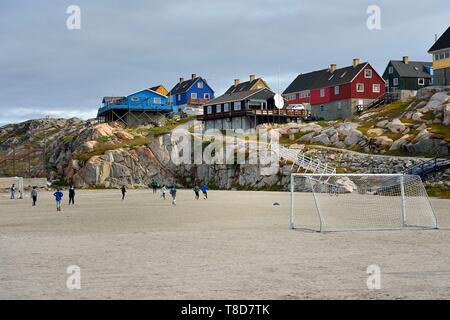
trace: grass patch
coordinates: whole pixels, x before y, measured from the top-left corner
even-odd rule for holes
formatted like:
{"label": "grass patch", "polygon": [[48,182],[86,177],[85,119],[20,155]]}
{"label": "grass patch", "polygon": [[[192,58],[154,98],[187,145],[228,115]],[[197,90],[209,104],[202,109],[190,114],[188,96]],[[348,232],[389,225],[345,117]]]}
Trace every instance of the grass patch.
{"label": "grass patch", "polygon": [[97,138],[96,141],[100,143],[108,143],[106,142],[110,141],[110,137],[108,136],[101,136]]}
{"label": "grass patch", "polygon": [[370,120],[372,121],[367,121],[365,122],[356,129],[361,132],[363,134],[370,137],[374,137],[377,136],[372,134],[368,134],[368,130],[374,128],[376,121]]}
{"label": "grass patch", "polygon": [[426,186],[426,190],[429,196],[443,199],[450,199],[450,187],[446,186],[442,185],[444,186]]}
{"label": "grass patch", "polygon": [[298,132],[293,134],[295,139],[291,140],[289,138],[290,135],[282,135],[280,138],[279,143],[283,145],[291,145],[297,142],[303,136],[309,133],[310,132]]}
{"label": "grass patch", "polygon": [[197,118],[193,115],[192,117],[184,118],[178,120],[178,121],[174,120],[170,120],[166,121],[165,125],[159,127],[149,128],[147,132],[151,135],[160,135],[169,133],[177,127],[188,122],[193,120]]}
{"label": "grass patch", "polygon": [[68,143],[74,140],[74,138],[78,135],[74,133],[72,134],[70,134],[63,137],[62,139],[64,143]]}
{"label": "grass patch", "polygon": [[450,142],[450,125],[436,124],[430,124],[432,125],[428,125],[429,129],[430,132],[438,136],[443,139],[447,142]]}
{"label": "grass patch", "polygon": [[324,120],[319,120],[321,121],[317,121],[317,124],[324,128],[326,128],[330,126],[328,121]]}
{"label": "grass patch", "polygon": [[431,120],[431,121],[435,119],[435,115],[434,112],[430,111],[426,113],[421,117],[422,120],[426,120],[427,121]]}

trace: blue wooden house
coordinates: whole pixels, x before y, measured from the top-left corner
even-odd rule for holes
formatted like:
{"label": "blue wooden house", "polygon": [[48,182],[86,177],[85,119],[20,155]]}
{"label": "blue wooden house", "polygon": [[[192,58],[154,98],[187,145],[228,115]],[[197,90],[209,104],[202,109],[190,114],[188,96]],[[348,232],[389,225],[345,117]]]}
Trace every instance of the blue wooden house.
{"label": "blue wooden house", "polygon": [[102,104],[98,111],[97,118],[106,122],[117,121],[121,121],[127,124],[143,124],[149,120],[153,114],[177,112],[177,106],[173,106],[168,103],[168,97],[160,93],[150,89],[143,89],[127,96],[115,97],[103,97]]}
{"label": "blue wooden house", "polygon": [[170,90],[169,95],[169,104],[178,107],[178,109],[182,109],[188,106],[200,106],[214,98],[214,91],[208,84],[206,80],[201,77],[199,77],[195,74],[192,74],[191,79],[185,81],[184,78],[180,78],[179,82]]}

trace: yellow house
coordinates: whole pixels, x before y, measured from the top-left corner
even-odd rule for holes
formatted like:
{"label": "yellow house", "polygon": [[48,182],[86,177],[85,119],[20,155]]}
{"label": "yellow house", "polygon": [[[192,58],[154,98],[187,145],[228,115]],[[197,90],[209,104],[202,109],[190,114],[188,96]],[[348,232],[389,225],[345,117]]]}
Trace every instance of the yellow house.
{"label": "yellow house", "polygon": [[165,96],[168,96],[169,92],[163,85],[157,85],[159,86],[151,87],[150,90],[151,90],[161,94]]}
{"label": "yellow house", "polygon": [[433,85],[450,85],[450,26],[433,45],[428,51],[432,56],[433,63],[432,64],[434,72],[433,75]]}
{"label": "yellow house", "polygon": [[239,78],[234,80],[234,85],[232,85],[224,94],[228,94],[241,91],[245,91],[258,90],[264,88],[266,88],[270,90],[270,88],[267,84],[262,78],[258,78],[257,79],[255,75],[250,75],[249,77],[249,81],[244,82],[240,82]]}

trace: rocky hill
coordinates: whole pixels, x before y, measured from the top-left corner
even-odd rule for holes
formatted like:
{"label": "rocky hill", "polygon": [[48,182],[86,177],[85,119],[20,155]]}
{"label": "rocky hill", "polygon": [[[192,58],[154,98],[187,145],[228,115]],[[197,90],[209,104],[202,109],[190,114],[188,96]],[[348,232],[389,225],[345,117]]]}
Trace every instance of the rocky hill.
{"label": "rocky hill", "polygon": [[[192,185],[194,180],[208,181],[211,187],[253,189],[286,189],[291,168],[288,163],[281,163],[279,174],[271,176],[260,175],[258,165],[176,165],[171,160],[172,149],[177,146],[171,140],[171,130],[183,124],[188,130],[192,124],[186,120],[177,122],[161,120],[153,125],[135,128],[125,128],[121,123],[99,124],[91,120],[71,119],[40,119],[2,126],[0,132],[0,175],[45,176],[57,183],[63,184],[72,183],[79,187],[116,187],[123,184],[145,187],[153,178],[164,184]],[[352,119],[326,122],[292,123],[270,128],[280,133],[282,143],[294,148],[302,148],[305,152],[337,167],[340,172],[399,172],[424,160],[423,156],[448,155],[450,136],[449,89],[430,89],[423,91],[418,99],[406,102],[397,102],[362,114]],[[450,186],[449,171],[441,173],[435,180]]]}
{"label": "rocky hill", "polygon": [[309,145],[320,145],[368,153],[377,154],[415,156],[448,156],[450,152],[450,88],[428,88],[421,91],[418,98],[403,102],[399,101],[373,110],[369,110],[354,118],[336,121],[294,124],[278,129],[284,138],[283,141],[288,144],[297,143]]}

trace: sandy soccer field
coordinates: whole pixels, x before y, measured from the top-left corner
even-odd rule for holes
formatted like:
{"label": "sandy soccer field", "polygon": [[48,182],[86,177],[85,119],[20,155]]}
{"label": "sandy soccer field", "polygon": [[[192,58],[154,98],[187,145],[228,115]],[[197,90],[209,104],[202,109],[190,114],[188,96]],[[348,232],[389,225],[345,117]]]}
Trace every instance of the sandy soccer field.
{"label": "sandy soccer field", "polygon": [[[114,299],[304,299],[318,298],[397,299],[450,298],[450,201],[431,199],[439,222],[440,230],[372,231],[318,233],[288,229],[289,213],[289,193],[270,192],[211,191],[209,200],[194,200],[192,191],[182,190],[178,192],[177,206],[173,207],[168,199],[164,201],[147,190],[129,190],[125,201],[120,200],[120,190],[78,191],[75,206],[68,208],[66,191],[62,213],[56,213],[51,193],[40,192],[37,208],[32,206],[29,197],[23,200],[9,200],[6,194],[0,195],[0,299],[69,299],[73,298]],[[369,290],[367,286],[367,266],[379,265],[381,272],[381,290]],[[67,266],[78,265],[81,271],[81,290],[67,289]]]}

